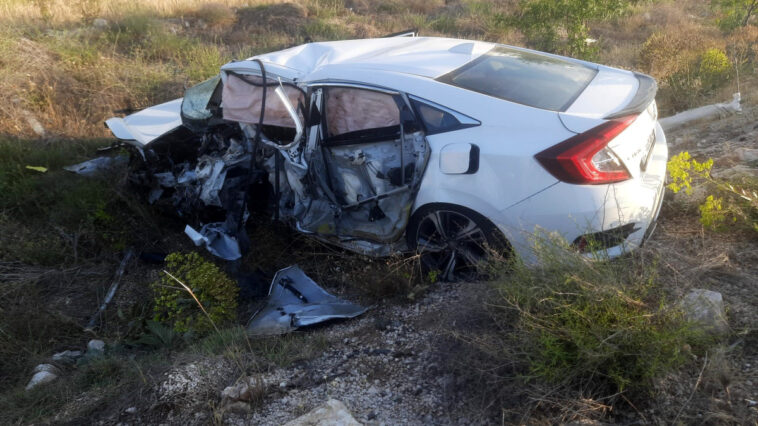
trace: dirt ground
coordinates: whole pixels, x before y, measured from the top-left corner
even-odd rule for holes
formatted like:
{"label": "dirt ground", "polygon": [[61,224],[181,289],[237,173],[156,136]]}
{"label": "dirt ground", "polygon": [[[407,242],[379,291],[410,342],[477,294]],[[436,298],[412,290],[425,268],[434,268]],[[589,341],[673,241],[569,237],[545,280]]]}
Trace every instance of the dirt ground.
{"label": "dirt ground", "polygon": [[[407,284],[412,269],[404,259],[370,259],[330,247],[271,223],[264,215],[253,216],[250,225],[251,241],[267,241],[266,245],[255,245],[240,267],[250,277],[241,293],[240,325],[248,322],[277,269],[296,264],[329,292],[370,307],[365,314],[355,319],[330,323],[286,336],[252,342],[265,359],[227,349],[211,354],[196,350],[163,353],[155,368],[145,372],[137,391],[118,395],[88,392],[73,399],[51,419],[54,423],[145,424],[282,424],[334,398],[343,402],[358,421],[367,424],[434,424],[555,423],[569,419],[622,424],[756,424],[758,420],[758,295],[754,289],[758,279],[758,240],[754,233],[716,232],[704,230],[698,221],[697,205],[683,196],[668,191],[655,233],[642,249],[659,260],[660,273],[672,286],[676,297],[698,287],[722,293],[732,334],[706,358],[694,359],[687,367],[658,381],[653,396],[643,404],[604,414],[603,405],[582,401],[586,409],[572,417],[535,403],[534,396],[517,387],[502,389],[497,398],[489,394],[488,376],[460,336],[471,339],[489,332],[494,328],[485,307],[493,298],[493,289],[485,283],[436,283],[423,290]],[[107,290],[111,274],[106,264],[45,276],[55,310],[48,313],[73,324],[67,332],[69,344],[57,344],[56,350],[77,349],[90,338],[104,336],[110,345],[131,337],[132,328],[118,318],[148,316],[149,283],[157,278],[162,266],[134,259],[131,264],[96,336],[75,331],[94,311]],[[747,173],[758,177],[758,162],[745,158],[744,151],[758,147],[758,108],[749,106],[741,114],[667,133],[671,156],[686,149],[697,159],[713,158],[717,175]],[[222,389],[251,379],[259,393],[253,403],[230,403],[221,398]],[[153,242],[145,251],[162,252],[193,249],[177,225],[169,238]]]}
{"label": "dirt ground", "polygon": [[[534,401],[518,389],[502,390],[513,394],[502,407],[491,405],[492,399],[476,390],[483,387],[474,374],[460,373],[478,369],[474,359],[467,359],[456,336],[465,331],[469,336],[490,326],[483,307],[493,291],[485,284],[436,283],[417,300],[379,297],[351,282],[351,277],[376,275],[388,261],[372,260],[327,247],[306,238],[253,221],[253,235],[277,242],[273,246],[256,248],[246,259],[248,269],[256,271],[263,287],[276,269],[296,262],[330,292],[371,306],[366,314],[354,320],[336,322],[296,333],[295,345],[319,343],[309,355],[286,365],[266,364],[248,375],[227,357],[185,353],[168,369],[152,379],[152,385],[138,396],[111,401],[96,417],[103,424],[177,423],[282,424],[333,398],[340,399],[360,422],[367,424],[454,424],[535,423],[561,421],[551,413],[524,410]],[[754,234],[717,233],[703,230],[691,205],[668,192],[656,232],[644,248],[661,260],[661,273],[675,285],[674,293],[679,296],[696,287],[721,292],[725,301],[732,334],[716,352],[692,362],[689,367],[658,381],[654,395],[647,404],[612,413],[602,419],[620,424],[756,424],[758,420],[758,330],[758,295],[754,289],[758,278],[758,242]],[[671,155],[686,149],[696,158],[713,157],[719,173],[744,172],[756,174],[758,164],[742,161],[737,154],[742,148],[754,148],[758,143],[758,127],[755,120],[758,108],[746,108],[741,114],[668,133]],[[156,267],[142,264],[134,266],[130,279],[114,303],[124,310],[143,284],[158,272]],[[228,404],[220,398],[222,389],[252,379],[262,394],[255,404]],[[241,323],[255,309],[252,301],[241,313]],[[588,422],[595,422],[597,411],[584,416]],[[270,232],[284,237],[272,240]]]}

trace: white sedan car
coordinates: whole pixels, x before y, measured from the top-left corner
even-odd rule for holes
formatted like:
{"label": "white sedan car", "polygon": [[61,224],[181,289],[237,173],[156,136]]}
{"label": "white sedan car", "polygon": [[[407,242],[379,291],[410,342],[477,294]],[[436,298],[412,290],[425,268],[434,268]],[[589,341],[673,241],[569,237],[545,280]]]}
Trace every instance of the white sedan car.
{"label": "white sedan car", "polygon": [[273,216],[315,237],[361,253],[378,256],[417,250],[427,267],[438,270],[446,280],[469,278],[486,255],[487,246],[507,250],[530,261],[536,232],[558,234],[579,251],[614,256],[640,245],[653,229],[662,199],[667,155],[666,139],[657,121],[656,84],[650,76],[521,48],[477,41],[427,37],[394,37],[311,43],[223,65],[219,75],[186,91],[185,97],[106,122],[115,136],[135,148],[132,181],[146,187],[149,201],[168,204],[188,221],[186,233],[213,253],[230,261],[241,257],[249,243],[243,228],[249,208],[269,203]]}

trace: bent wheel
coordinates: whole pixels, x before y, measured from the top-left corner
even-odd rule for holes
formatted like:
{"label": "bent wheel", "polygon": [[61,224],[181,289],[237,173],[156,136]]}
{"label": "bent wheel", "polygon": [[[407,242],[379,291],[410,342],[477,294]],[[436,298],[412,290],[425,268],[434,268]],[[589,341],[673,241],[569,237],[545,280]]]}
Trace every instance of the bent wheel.
{"label": "bent wheel", "polygon": [[419,254],[422,267],[428,271],[438,271],[442,280],[449,281],[473,281],[482,278],[491,249],[497,249],[504,245],[498,239],[499,231],[485,218],[470,210],[455,206],[425,206],[417,212],[409,225],[407,234],[409,246]]}

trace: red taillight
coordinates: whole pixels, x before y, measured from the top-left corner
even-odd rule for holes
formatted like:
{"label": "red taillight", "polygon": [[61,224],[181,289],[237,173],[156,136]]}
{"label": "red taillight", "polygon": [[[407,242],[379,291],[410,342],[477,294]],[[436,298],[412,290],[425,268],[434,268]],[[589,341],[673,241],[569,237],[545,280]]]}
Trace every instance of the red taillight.
{"label": "red taillight", "polygon": [[631,124],[638,117],[634,115],[609,121],[587,131],[570,138],[535,155],[535,157],[546,170],[561,181],[576,184],[604,184],[622,181],[631,178],[629,172],[617,156],[606,145]]}

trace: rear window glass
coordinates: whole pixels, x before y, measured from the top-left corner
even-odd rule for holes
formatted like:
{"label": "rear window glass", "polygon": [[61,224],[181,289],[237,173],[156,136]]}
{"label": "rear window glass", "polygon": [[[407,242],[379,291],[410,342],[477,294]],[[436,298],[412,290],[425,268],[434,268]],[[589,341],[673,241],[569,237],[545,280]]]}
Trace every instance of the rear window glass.
{"label": "rear window glass", "polygon": [[438,81],[524,105],[554,111],[565,111],[586,87],[597,73],[597,70],[585,65],[536,53],[518,50],[502,46],[498,46],[471,62],[439,78]]}

